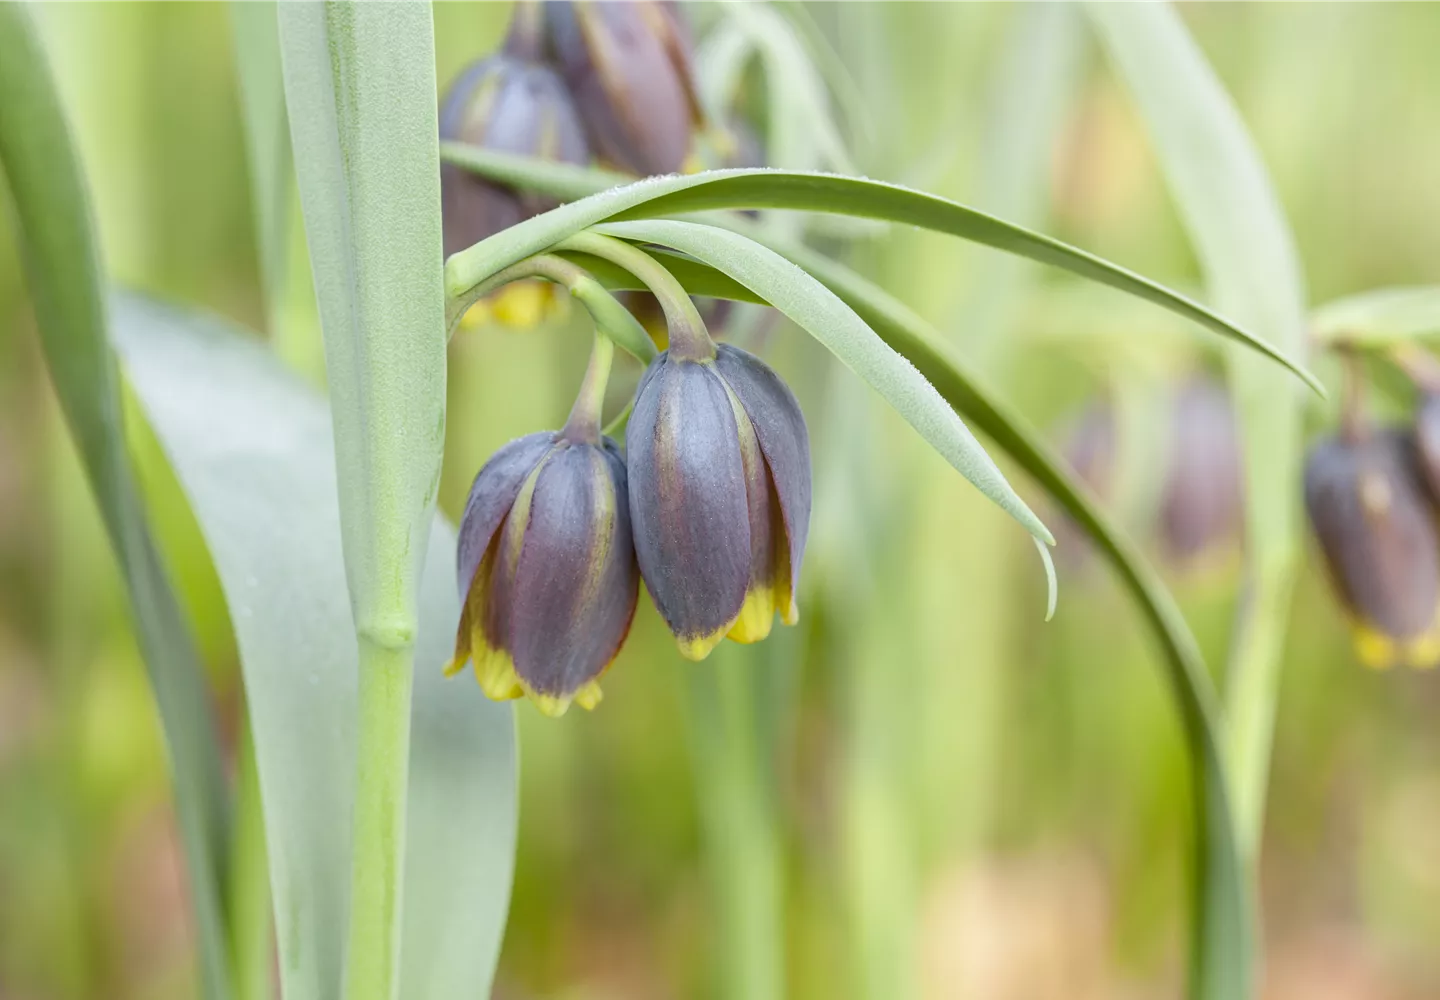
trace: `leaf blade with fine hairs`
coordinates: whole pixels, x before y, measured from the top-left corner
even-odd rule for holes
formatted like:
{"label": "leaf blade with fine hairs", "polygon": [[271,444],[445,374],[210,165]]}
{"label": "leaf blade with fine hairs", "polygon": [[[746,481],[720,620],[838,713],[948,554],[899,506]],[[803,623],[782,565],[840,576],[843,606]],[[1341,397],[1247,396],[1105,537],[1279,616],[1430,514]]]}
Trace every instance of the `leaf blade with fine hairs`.
{"label": "leaf blade with fine hairs", "polygon": [[[236,630],[256,744],[271,869],[283,993],[298,1000],[338,997],[342,974],[350,864],[346,846],[353,794],[356,721],[355,638],[345,591],[331,425],[323,398],[277,360],[260,341],[217,319],[124,294],[114,299],[115,333],[128,376],[194,509],[215,561]],[[406,861],[408,898],[403,932],[401,995],[456,1000],[487,994],[503,930],[513,863],[517,809],[513,711],[484,698],[476,685],[441,676],[459,616],[453,577],[454,529],[437,520],[422,582]]]}
{"label": "leaf blade with fine hairs", "polygon": [[581,198],[512,227],[452,256],[446,263],[446,293],[455,298],[498,270],[545,249],[576,232],[602,222],[648,218],[727,208],[774,208],[836,213],[912,225],[945,233],[1057,267],[1156,304],[1249,347],[1290,369],[1323,396],[1320,382],[1291,357],[1201,305],[1136,274],[1086,252],[948,200],[889,183],[837,175],[764,169],[715,170],[686,176],[656,177],[613,188],[614,175],[446,142],[445,160],[504,183],[564,198]]}
{"label": "leaf blade with fine hairs", "polygon": [[885,345],[854,311],[814,278],[778,254],[736,233],[696,223],[672,220],[653,220],[605,224],[595,230],[621,238],[669,246],[714,267],[751,289],[815,337],[886,399],[955,469],[1041,541],[1054,542],[1048,530],[1018,496],[949,405],[903,356]]}
{"label": "leaf blade with fine hairs", "polygon": [[13,197],[44,354],[65,415],[76,441],[123,575],[165,737],[175,794],[175,806],[198,935],[203,992],[211,1000],[230,996],[221,871],[226,857],[226,789],[216,729],[198,651],[158,556],[126,454],[115,360],[109,343],[98,247],[91,223],[88,190],[38,34],[24,5],[4,4],[0,6],[0,160]]}

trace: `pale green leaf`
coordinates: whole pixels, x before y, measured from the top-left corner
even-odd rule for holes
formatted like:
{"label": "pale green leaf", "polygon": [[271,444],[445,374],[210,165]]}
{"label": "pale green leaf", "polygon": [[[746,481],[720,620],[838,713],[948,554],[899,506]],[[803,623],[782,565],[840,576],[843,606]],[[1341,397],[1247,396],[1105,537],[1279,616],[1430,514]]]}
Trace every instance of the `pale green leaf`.
{"label": "pale green leaf", "polygon": [[[277,360],[260,341],[215,319],[130,296],[113,299],[116,335],[130,381],[194,509],[218,569],[236,632],[255,737],[271,869],[283,990],[289,1000],[338,997],[344,962],[356,732],[356,642],[345,590],[330,417],[322,397]],[[408,823],[401,996],[464,1000],[487,995],[505,923],[516,833],[516,761],[512,709],[485,700],[477,686],[463,678],[442,678],[458,619],[453,529],[439,520],[431,533],[421,592]]]}
{"label": "pale green leaf", "polygon": [[439,474],[443,443],[446,360],[439,206],[438,122],[435,104],[434,56],[428,5],[291,3],[280,6],[279,22],[288,111],[324,339],[336,439],[347,576],[359,626],[363,628],[412,613],[414,581],[423,561]]}
{"label": "pale green leaf", "polygon": [[942,232],[1064,269],[1156,304],[1249,347],[1291,369],[1323,396],[1324,391],[1317,379],[1285,353],[1203,306],[1145,278],[1084,251],[942,198],[888,183],[837,175],[760,169],[719,170],[684,176],[656,177],[613,188],[614,174],[447,143],[444,150],[446,160],[501,182],[563,198],[581,199],[521,223],[451,257],[446,264],[446,293],[455,298],[500,269],[547,248],[578,231],[598,223],[733,208],[779,208],[843,214],[907,224]]}
{"label": "pale green leaf", "polygon": [[230,995],[221,872],[227,860],[226,789],[217,733],[198,651],[160,561],[127,458],[115,361],[109,342],[97,238],[92,229],[88,189],[39,37],[24,4],[0,4],[0,162],[11,192],[44,354],[69,426],[76,442],[124,579],[165,736],[191,904],[197,932],[203,995],[214,1000]]}
{"label": "pale green leaf", "polygon": [[1317,342],[1328,344],[1348,344],[1378,348],[1405,341],[1440,337],[1440,286],[1414,286],[1378,289],[1329,302],[1313,311],[1310,321],[1312,334]]}

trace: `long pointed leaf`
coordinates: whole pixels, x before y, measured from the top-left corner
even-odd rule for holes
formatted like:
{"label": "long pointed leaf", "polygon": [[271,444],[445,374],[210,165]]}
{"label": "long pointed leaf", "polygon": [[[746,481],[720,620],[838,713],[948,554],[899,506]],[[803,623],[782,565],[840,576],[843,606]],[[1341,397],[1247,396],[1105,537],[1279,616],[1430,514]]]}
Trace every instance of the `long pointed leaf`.
{"label": "long pointed leaf", "polygon": [[[324,399],[280,363],[260,341],[218,320],[129,296],[114,299],[115,332],[129,378],[193,506],[216,563],[235,626],[255,736],[274,894],[283,991],[290,1000],[338,997],[342,978],[356,740],[356,643],[345,593],[331,423]],[[454,531],[437,521],[422,582],[406,856],[408,900],[403,935],[401,996],[461,1000],[488,995],[507,910],[516,832],[516,761],[512,709],[486,700],[476,686],[442,678],[459,613],[453,578]]]}
{"label": "long pointed leaf", "polygon": [[[1251,919],[1244,864],[1227,777],[1227,755],[1219,701],[1196,642],[1175,602],[1134,544],[1105,513],[1088,490],[1019,414],[990,393],[941,335],[905,305],[853,271],[808,248],[760,235],[755,227],[736,222],[735,227],[804,269],[844,300],[869,327],[912,364],[955,409],[1022,467],[1093,539],[1129,591],[1161,644],[1168,683],[1179,710],[1195,774],[1197,843],[1207,844],[1207,851],[1197,859],[1199,876],[1215,888],[1213,912],[1231,935],[1230,946],[1244,948]],[[686,288],[696,294],[723,295],[734,285],[730,276],[692,264]],[[637,282],[618,280],[616,289],[636,287]],[[1192,930],[1198,935],[1205,929],[1197,918]]]}
{"label": "long pointed leaf", "polygon": [[98,248],[91,222],[88,189],[39,37],[24,5],[0,3],[0,161],[12,192],[44,353],[65,415],[77,443],[125,582],[165,736],[175,790],[175,804],[198,935],[204,996],[214,999],[230,995],[220,874],[226,858],[226,791],[217,735],[199,654],[159,558],[126,455],[115,360],[109,345]]}
{"label": "long pointed leaf", "polygon": [[496,271],[597,223],[733,208],[780,208],[836,213],[901,223],[939,231],[1054,266],[1157,304],[1251,348],[1289,368],[1323,396],[1320,382],[1287,354],[1204,307],[1152,281],[1088,253],[946,199],[883,182],[836,175],[761,169],[715,170],[693,175],[650,178],[621,187],[611,187],[614,175],[448,143],[444,147],[445,159],[496,180],[560,197],[581,199],[525,221],[449,258],[446,267],[446,291],[455,298]]}
{"label": "long pointed leaf", "polygon": [[952,408],[904,357],[885,344],[851,308],[820,282],[778,254],[734,232],[695,223],[669,220],[605,224],[596,230],[618,237],[672,247],[718,269],[752,290],[814,336],[885,398],[941,455],[984,494],[1044,542],[1054,541],[1048,530],[1018,496]]}

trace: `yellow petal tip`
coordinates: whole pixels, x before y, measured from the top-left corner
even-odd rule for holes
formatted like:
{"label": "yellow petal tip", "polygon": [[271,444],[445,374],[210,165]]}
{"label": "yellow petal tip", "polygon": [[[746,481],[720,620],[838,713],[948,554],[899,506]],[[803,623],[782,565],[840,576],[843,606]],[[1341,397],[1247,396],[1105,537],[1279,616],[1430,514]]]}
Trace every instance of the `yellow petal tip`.
{"label": "yellow petal tip", "polygon": [[690,660],[696,662],[703,661],[724,638],[729,630],[729,625],[708,635],[690,639],[677,637],[677,644],[681,655]]}
{"label": "yellow petal tip", "polygon": [[738,617],[727,633],[729,638],[739,643],[748,644],[758,642],[768,637],[772,629],[775,612],[775,597],[773,589],[769,587],[757,587],[751,589],[747,594]]}
{"label": "yellow petal tip", "polygon": [[591,681],[581,687],[574,695],[574,702],[588,711],[592,711],[603,699],[603,694],[598,681]]}
{"label": "yellow petal tip", "polygon": [[474,657],[476,678],[485,695],[495,701],[512,700],[521,697],[524,693],[514,669],[513,661],[509,655],[500,650],[486,649]]}

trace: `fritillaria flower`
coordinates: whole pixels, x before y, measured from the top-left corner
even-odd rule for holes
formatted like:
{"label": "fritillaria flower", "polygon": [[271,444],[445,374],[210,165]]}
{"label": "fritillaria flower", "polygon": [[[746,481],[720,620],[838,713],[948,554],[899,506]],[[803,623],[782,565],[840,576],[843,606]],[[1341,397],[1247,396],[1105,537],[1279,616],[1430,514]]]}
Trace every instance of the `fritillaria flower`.
{"label": "fritillaria flower", "polygon": [[798,620],[795,590],[805,546],[811,503],[811,473],[807,428],[796,398],[778,375],[752,355],[728,345],[712,346],[706,337],[704,350],[662,352],[643,375],[627,430],[630,508],[639,568],[654,602],[687,658],[702,659],[726,636],[742,643],[758,641],[769,634],[776,611],[788,625]]}
{"label": "fritillaria flower", "polygon": [[1413,436],[1402,430],[1375,431],[1364,427],[1361,434],[1350,432],[1320,442],[1312,449],[1305,468],[1304,489],[1306,507],[1336,593],[1352,619],[1357,657],[1367,666],[1382,668],[1397,664],[1428,668],[1440,661],[1440,554],[1433,517],[1419,481]]}
{"label": "fritillaria flower", "polygon": [[616,657],[628,633],[637,602],[639,580],[631,534],[625,463],[615,442],[599,434],[597,417],[605,378],[596,379],[594,360],[584,391],[563,431],[534,433],[504,445],[481,469],[473,484],[461,524],[458,551],[458,585],[464,601],[454,657],[446,671],[453,674],[472,661],[478,681],[488,696],[500,700],[528,695],[546,715],[562,715],[572,701],[588,709],[602,698],[598,680]]}

